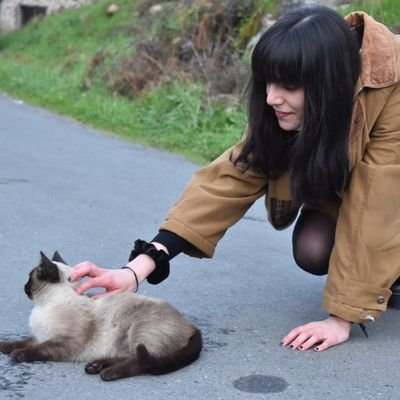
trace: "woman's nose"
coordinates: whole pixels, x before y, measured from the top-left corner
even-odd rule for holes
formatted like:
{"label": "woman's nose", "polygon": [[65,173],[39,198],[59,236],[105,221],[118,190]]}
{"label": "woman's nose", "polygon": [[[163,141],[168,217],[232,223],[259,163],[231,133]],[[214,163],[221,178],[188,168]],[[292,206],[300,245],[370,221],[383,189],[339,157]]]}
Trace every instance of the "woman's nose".
{"label": "woman's nose", "polygon": [[283,101],[278,85],[274,84],[268,84],[266,87],[266,103],[271,106],[279,104],[281,104]]}

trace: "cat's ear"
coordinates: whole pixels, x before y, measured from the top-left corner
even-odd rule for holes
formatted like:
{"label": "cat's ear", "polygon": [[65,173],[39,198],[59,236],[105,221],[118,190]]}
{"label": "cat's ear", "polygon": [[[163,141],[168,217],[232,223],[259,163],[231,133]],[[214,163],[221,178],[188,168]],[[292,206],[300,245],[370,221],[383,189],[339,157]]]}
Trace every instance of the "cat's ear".
{"label": "cat's ear", "polygon": [[55,251],[55,252],[52,258],[52,261],[59,262],[63,264],[68,265],[63,259],[59,253],[57,252],[59,251]]}
{"label": "cat's ear", "polygon": [[57,265],[47,258],[47,257],[41,250],[40,254],[41,256],[41,260],[39,265],[38,276],[41,280],[52,283],[56,283],[60,281],[60,276]]}

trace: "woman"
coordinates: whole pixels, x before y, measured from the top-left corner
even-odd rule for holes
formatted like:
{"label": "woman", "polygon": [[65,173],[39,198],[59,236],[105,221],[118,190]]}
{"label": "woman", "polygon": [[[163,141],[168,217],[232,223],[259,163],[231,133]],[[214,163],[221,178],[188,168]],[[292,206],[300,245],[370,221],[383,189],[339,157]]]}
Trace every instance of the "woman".
{"label": "woman", "polygon": [[212,257],[216,245],[228,228],[238,221],[258,198],[265,196],[269,219],[276,229],[287,228],[302,210],[293,232],[293,252],[296,263],[305,270],[316,275],[328,274],[323,303],[329,316],[323,321],[312,322],[294,329],[282,340],[282,344],[294,349],[322,351],[349,339],[351,323],[374,321],[386,307],[391,294],[390,287],[400,275],[400,213],[398,209],[400,197],[400,62],[400,41],[386,28],[364,13],[351,13],[345,20],[328,7],[308,6],[290,12],[277,21],[261,38],[252,55],[252,80],[249,105],[249,123],[242,141],[193,176],[178,202],[173,206],[152,244],[137,240],[126,269],[116,270],[103,269],[89,262],[78,264],[73,275],[74,280],[86,275],[94,278],[79,286],[79,294],[92,287],[105,287],[107,294],[136,289],[140,282],[147,278],[150,283],[157,283],[169,275],[169,260],[181,251],[193,256]]}

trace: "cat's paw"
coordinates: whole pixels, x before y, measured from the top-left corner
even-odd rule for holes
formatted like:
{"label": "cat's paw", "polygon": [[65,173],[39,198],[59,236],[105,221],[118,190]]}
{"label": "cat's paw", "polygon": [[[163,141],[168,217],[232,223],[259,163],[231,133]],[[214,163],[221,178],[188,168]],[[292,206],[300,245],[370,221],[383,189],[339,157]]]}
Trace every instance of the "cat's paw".
{"label": "cat's paw", "polygon": [[100,362],[96,361],[92,361],[85,365],[85,372],[89,374],[98,374],[104,367],[104,365]]}
{"label": "cat's paw", "polygon": [[86,364],[85,369],[86,373],[91,374],[100,374],[101,379],[108,381],[118,379],[126,375],[121,374],[120,368],[117,367],[120,362],[120,360],[116,358],[105,358],[101,359],[95,360]]}
{"label": "cat's paw", "polygon": [[124,377],[117,369],[113,368],[106,368],[108,369],[104,369],[100,372],[100,376],[103,380],[108,381],[119,379]]}
{"label": "cat's paw", "polygon": [[27,350],[23,349],[16,349],[11,352],[10,357],[14,362],[19,362],[17,363],[32,361],[30,358],[29,353]]}
{"label": "cat's paw", "polygon": [[0,351],[1,353],[10,354],[15,348],[14,342],[4,341],[0,341]]}
{"label": "cat's paw", "polygon": [[85,372],[89,374],[97,374],[101,372],[103,370],[112,366],[118,362],[118,359],[112,358],[105,358],[101,359],[98,359],[90,362],[86,364],[85,368]]}

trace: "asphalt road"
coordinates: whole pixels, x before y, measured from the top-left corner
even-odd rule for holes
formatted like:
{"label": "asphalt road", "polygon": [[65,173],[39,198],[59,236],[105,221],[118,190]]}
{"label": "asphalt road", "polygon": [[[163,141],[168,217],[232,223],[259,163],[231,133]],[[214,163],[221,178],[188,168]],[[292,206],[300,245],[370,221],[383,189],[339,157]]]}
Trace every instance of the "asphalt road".
{"label": "asphalt road", "polygon": [[[367,340],[357,326],[353,326],[351,341],[322,353],[292,351],[279,346],[281,338],[293,327],[325,316],[320,304],[324,278],[309,276],[296,268],[291,257],[290,231],[276,232],[267,224],[262,202],[257,202],[244,219],[232,228],[221,243],[213,260],[199,260],[180,255],[173,261],[171,278],[156,287],[143,283],[139,293],[169,300],[201,327],[204,338],[204,350],[199,360],[187,368],[172,374],[156,377],[143,376],[107,383],[94,376],[85,375],[82,364],[63,363],[12,364],[5,355],[0,355],[0,399],[58,400],[71,399],[161,399],[165,400],[244,399],[325,399],[400,399],[400,382],[399,349],[400,311],[389,311],[376,323],[368,327],[370,336]],[[32,304],[22,291],[29,272],[38,261],[40,249],[50,254],[56,249],[71,264],[87,259],[104,266],[118,267],[124,265],[135,238],[151,239],[170,206],[198,166],[179,156],[140,146],[88,128],[69,120],[0,95],[0,305],[0,338],[22,337],[29,333],[28,319]]]}

